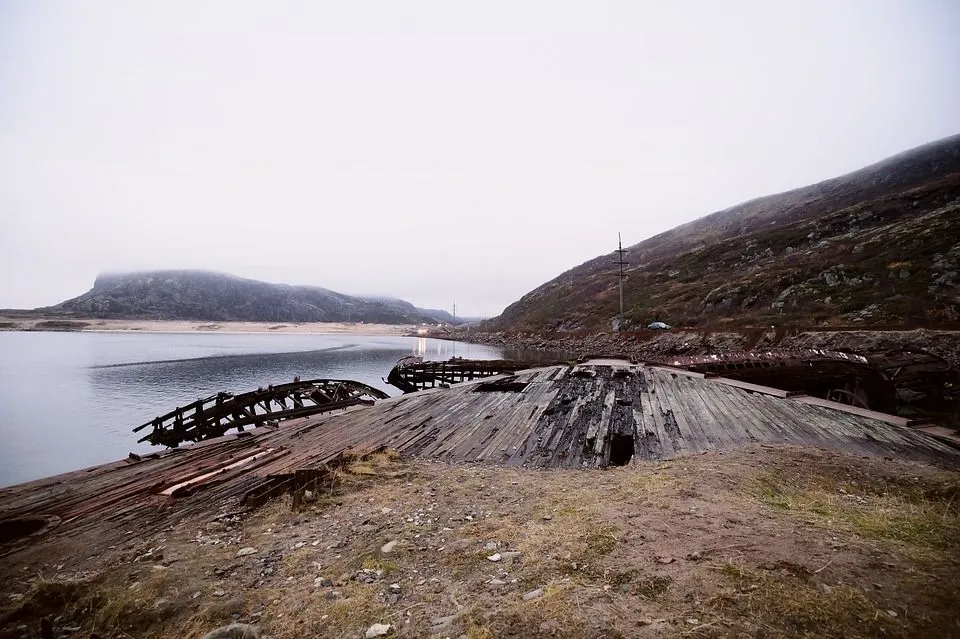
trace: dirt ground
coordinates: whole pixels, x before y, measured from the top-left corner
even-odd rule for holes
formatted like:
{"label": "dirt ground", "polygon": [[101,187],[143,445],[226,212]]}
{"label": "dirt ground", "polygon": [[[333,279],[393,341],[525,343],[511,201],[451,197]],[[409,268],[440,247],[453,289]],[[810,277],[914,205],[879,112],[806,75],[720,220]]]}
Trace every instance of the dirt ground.
{"label": "dirt ground", "polygon": [[846,456],[806,449],[758,447],[734,453],[712,454],[603,470],[535,471],[408,461],[386,452],[346,465],[329,485],[281,498],[251,512],[228,512],[201,522],[186,522],[153,539],[136,539],[93,558],[67,541],[40,545],[0,559],[0,637],[40,637],[41,619],[47,617],[58,637],[196,637],[231,621],[257,625],[270,637],[363,637],[374,624],[390,625],[386,636],[421,637],[960,637],[960,474],[914,464]]}

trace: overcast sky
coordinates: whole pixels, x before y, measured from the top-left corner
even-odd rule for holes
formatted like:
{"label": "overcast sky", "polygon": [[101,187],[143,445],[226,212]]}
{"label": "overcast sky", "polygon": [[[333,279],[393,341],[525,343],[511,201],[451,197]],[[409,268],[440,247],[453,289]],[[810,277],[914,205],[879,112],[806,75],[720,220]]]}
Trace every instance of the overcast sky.
{"label": "overcast sky", "polygon": [[618,230],[628,244],[749,198],[828,178],[960,130],[960,4],[954,0],[745,2],[502,2],[138,1],[0,0],[0,308],[49,305],[88,290],[98,272],[163,268],[205,268],[276,282],[318,285],[349,293],[391,294],[424,306],[457,308],[462,315],[494,315],[521,295],[572,266],[614,249]]}

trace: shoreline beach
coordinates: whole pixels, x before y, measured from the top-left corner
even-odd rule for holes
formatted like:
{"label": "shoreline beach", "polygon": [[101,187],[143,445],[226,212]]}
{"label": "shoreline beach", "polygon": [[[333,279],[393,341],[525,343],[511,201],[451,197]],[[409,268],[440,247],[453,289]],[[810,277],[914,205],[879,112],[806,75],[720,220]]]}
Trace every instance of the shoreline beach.
{"label": "shoreline beach", "polygon": [[7,331],[95,332],[185,333],[219,333],[242,334],[246,333],[317,334],[353,334],[394,336],[411,334],[417,330],[416,325],[401,325],[331,322],[274,322],[151,320],[97,319],[44,317],[30,318],[0,317],[0,330]]}

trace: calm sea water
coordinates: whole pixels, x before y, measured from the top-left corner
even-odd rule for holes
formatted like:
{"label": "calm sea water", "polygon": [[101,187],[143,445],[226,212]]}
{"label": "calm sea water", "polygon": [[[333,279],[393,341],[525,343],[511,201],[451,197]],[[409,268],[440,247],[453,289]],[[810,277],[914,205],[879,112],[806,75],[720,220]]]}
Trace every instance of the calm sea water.
{"label": "calm sea water", "polygon": [[440,360],[456,356],[479,359],[529,356],[534,354],[458,342],[394,336],[259,334],[181,334],[0,332],[0,487],[117,459],[132,451],[145,452],[152,448],[135,442],[139,438],[130,429],[175,407],[222,390],[242,392],[266,385],[292,381],[294,377],[350,379],[366,383],[394,395],[400,392],[381,381],[400,357],[411,355]]}

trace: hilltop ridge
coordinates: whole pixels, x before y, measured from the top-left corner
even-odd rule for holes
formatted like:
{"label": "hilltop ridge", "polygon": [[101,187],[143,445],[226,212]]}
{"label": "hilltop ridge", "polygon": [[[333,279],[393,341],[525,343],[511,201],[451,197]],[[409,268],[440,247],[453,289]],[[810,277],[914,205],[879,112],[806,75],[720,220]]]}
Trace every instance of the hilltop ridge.
{"label": "hilltop ridge", "polygon": [[35,309],[39,313],[109,319],[140,319],[272,322],[370,322],[386,324],[409,324],[450,322],[451,318],[395,298],[367,298],[347,295],[317,286],[295,286],[269,283],[220,273],[196,270],[165,270],[128,273],[109,273],[99,275],[88,292],[50,307]]}
{"label": "hilltop ridge", "polygon": [[[706,327],[727,324],[750,325],[883,323],[935,325],[960,320],[960,227],[955,220],[960,211],[960,134],[904,152],[849,174],[779,194],[760,197],[689,222],[626,248],[628,265],[624,285],[625,324],[629,329],[660,319],[675,325]],[[614,272],[615,252],[584,262],[528,293],[484,325],[487,330],[609,330],[618,313],[617,279]]]}

